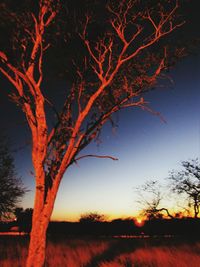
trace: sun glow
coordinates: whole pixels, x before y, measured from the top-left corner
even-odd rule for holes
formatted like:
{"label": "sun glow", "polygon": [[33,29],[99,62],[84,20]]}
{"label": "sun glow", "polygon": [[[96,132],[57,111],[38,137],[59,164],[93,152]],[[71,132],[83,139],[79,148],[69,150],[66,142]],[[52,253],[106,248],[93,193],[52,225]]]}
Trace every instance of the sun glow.
{"label": "sun glow", "polygon": [[136,226],[141,227],[143,226],[145,222],[144,219],[140,218],[136,218],[134,222]]}

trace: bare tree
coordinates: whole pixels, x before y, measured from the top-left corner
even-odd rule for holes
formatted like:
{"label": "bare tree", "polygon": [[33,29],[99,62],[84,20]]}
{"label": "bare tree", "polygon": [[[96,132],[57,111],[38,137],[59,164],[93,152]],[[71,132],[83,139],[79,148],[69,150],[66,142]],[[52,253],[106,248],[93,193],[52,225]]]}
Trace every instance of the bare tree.
{"label": "bare tree", "polygon": [[172,171],[169,178],[171,182],[171,185],[172,191],[176,193],[181,195],[186,198],[188,203],[188,207],[193,209],[194,217],[197,218],[199,214],[200,208],[200,167],[199,160],[197,159],[195,160],[187,161],[183,161],[182,164],[183,170],[181,171]]}
{"label": "bare tree", "polygon": [[148,219],[152,219],[163,218],[164,215],[171,218],[175,218],[173,216],[166,207],[163,207],[162,203],[164,196],[164,194],[162,190],[162,187],[158,181],[150,180],[149,180],[142,185],[136,188],[136,192],[138,196],[138,200],[137,201],[140,205],[142,210],[140,215],[147,217]]}
{"label": "bare tree", "polygon": [[16,207],[21,200],[26,191],[25,187],[23,186],[22,182],[15,172],[14,161],[14,160],[11,154],[5,141],[6,140],[0,140],[0,219],[6,219],[11,217]]}
{"label": "bare tree", "polygon": [[[147,105],[142,94],[156,85],[157,78],[161,77],[161,73],[168,68],[173,50],[178,57],[183,51],[171,48],[167,37],[184,23],[176,14],[179,7],[178,1],[162,1],[163,5],[156,2],[152,6],[146,1],[125,0],[121,1],[110,1],[106,7],[106,17],[102,31],[96,36],[98,32],[95,28],[95,17],[87,14],[82,28],[79,32],[79,42],[83,42],[85,48],[82,58],[82,64],[76,68],[76,81],[71,86],[62,109],[56,113],[57,121],[54,127],[49,126],[47,119],[46,104],[53,106],[46,96],[48,89],[44,87],[45,69],[47,64],[45,55],[49,55],[52,40],[49,36],[50,31],[56,35],[55,31],[51,30],[58,15],[59,10],[63,10],[58,1],[48,0],[40,0],[39,5],[35,10],[23,16],[21,20],[12,13],[12,17],[24,26],[15,39],[14,51],[10,54],[4,49],[0,49],[0,71],[14,87],[10,97],[19,106],[24,113],[32,135],[32,160],[35,173],[36,186],[33,218],[28,257],[26,267],[43,266],[45,261],[46,231],[52,213],[55,200],[61,180],[70,165],[85,157],[91,157],[110,158],[105,155],[78,155],[92,141],[98,136],[103,125],[110,119],[113,114],[122,109],[130,107],[138,107],[151,111]],[[63,16],[63,21],[67,18]]]}

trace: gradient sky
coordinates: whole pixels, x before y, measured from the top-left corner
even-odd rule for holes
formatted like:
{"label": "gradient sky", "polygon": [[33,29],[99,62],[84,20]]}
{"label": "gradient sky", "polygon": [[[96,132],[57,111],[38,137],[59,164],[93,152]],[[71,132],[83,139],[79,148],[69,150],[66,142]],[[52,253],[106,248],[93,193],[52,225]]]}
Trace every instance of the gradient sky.
{"label": "gradient sky", "polygon": [[[101,136],[101,145],[91,144],[84,153],[92,153],[115,156],[120,160],[114,161],[107,159],[95,159],[93,158],[83,159],[76,165],[71,166],[64,176],[57,198],[52,218],[54,220],[77,220],[82,213],[89,212],[98,212],[108,215],[109,219],[125,216],[135,216],[138,210],[137,197],[133,187],[140,185],[149,179],[156,179],[163,183],[170,170],[180,168],[180,161],[185,160],[192,159],[200,156],[200,61],[200,57],[195,55],[181,61],[170,74],[174,82],[173,86],[168,83],[164,86],[150,92],[146,96],[146,100],[148,100],[152,109],[161,113],[167,123],[162,122],[160,118],[138,108],[123,110],[116,117],[118,127],[114,132],[109,124],[105,126]],[[14,147],[19,148],[29,140],[28,133],[22,122],[22,117],[17,109],[7,104],[5,99],[1,98],[0,105],[1,118],[4,122],[3,130],[7,129]],[[30,190],[23,199],[21,205],[25,208],[33,206],[34,184],[34,178],[31,173],[32,168],[31,159],[30,146],[25,146],[25,148],[21,149],[14,153],[17,171],[24,183]],[[10,119],[5,121],[3,114],[7,114]]]}
{"label": "gradient sky", "polygon": [[[118,217],[135,216],[138,210],[137,196],[133,188],[150,179],[156,179],[163,183],[171,170],[180,168],[180,161],[200,157],[200,55],[191,55],[180,62],[169,74],[173,80],[173,85],[169,82],[164,82],[165,86],[161,86],[146,94],[146,100],[150,102],[150,107],[154,110],[161,113],[167,123],[162,122],[160,118],[138,108],[123,110],[115,116],[118,126],[114,132],[110,124],[105,125],[101,137],[101,144],[90,144],[84,152],[89,153],[113,156],[119,158],[118,162],[107,159],[97,159],[93,158],[83,159],[76,165],[71,166],[64,176],[57,197],[52,218],[54,220],[77,220],[81,214],[88,212],[97,212],[108,215],[110,219]],[[30,190],[23,199],[21,206],[25,208],[33,207],[34,195],[34,179],[32,171],[30,137],[23,114],[14,104],[8,102],[7,95],[10,86],[5,82],[6,87],[1,85],[0,108],[1,131],[9,135],[14,152],[17,173],[21,176],[25,186]],[[199,10],[194,7],[192,11],[196,15],[191,17],[191,23],[195,26],[190,29],[191,35],[198,30]],[[200,1],[192,1],[198,5]]]}

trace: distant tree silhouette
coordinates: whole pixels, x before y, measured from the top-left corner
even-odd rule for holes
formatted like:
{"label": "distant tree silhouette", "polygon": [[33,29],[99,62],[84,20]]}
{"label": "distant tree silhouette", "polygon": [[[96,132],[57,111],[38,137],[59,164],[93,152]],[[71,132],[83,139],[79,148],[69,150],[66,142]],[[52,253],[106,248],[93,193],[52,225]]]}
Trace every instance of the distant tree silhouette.
{"label": "distant tree silhouette", "polygon": [[79,222],[84,223],[102,222],[105,221],[106,217],[105,215],[96,213],[95,211],[94,213],[92,212],[90,213],[82,214],[79,220]]}
{"label": "distant tree silhouette", "polygon": [[14,165],[14,160],[8,148],[8,145],[6,141],[1,138],[0,141],[0,219],[4,219],[10,217],[14,211],[14,210],[26,191],[26,190],[21,181],[19,177],[17,177],[17,176]]}
{"label": "distant tree silhouette", "polygon": [[137,201],[142,207],[141,215],[145,216],[149,219],[159,219],[163,218],[164,214],[171,218],[173,218],[169,211],[166,207],[162,207],[161,202],[163,198],[163,194],[161,190],[161,186],[158,181],[153,180],[149,180],[142,185],[136,188],[136,192],[138,196],[138,201]]}
{"label": "distant tree silhouette", "polygon": [[181,195],[186,198],[188,205],[188,206],[191,210],[192,207],[194,213],[194,217],[197,218],[199,214],[200,210],[200,164],[198,159],[194,159],[196,160],[187,161],[183,161],[182,164],[183,170],[179,171],[175,171],[175,170],[171,171],[169,179],[170,179],[171,183],[171,187],[172,191],[176,193]]}
{"label": "distant tree silhouette", "polygon": [[21,207],[17,207],[16,209],[15,207],[14,214],[15,215],[17,220],[18,220],[18,219],[23,212],[25,210]]}
{"label": "distant tree silhouette", "polygon": [[14,213],[16,217],[18,226],[19,226],[19,230],[22,232],[25,232],[30,233],[32,225],[32,218],[33,210],[32,208],[28,208],[24,210],[23,208],[16,208]]}

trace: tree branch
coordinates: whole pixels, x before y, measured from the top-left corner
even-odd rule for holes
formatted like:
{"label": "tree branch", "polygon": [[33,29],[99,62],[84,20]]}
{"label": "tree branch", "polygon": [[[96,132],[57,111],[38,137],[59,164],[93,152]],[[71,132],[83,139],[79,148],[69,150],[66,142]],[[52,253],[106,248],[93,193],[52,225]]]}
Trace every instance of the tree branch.
{"label": "tree branch", "polygon": [[89,157],[100,158],[105,158],[110,159],[115,161],[119,159],[111,156],[104,155],[100,155],[88,154],[89,155],[84,155],[74,159],[74,161],[77,161],[81,159]]}

